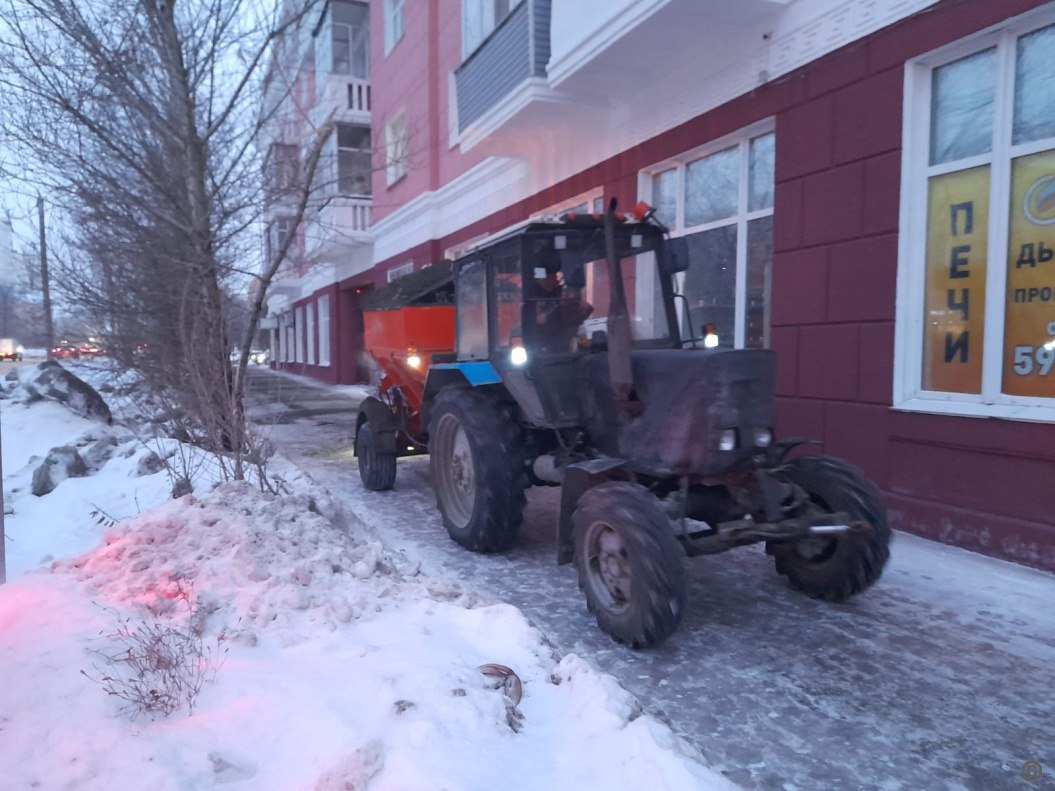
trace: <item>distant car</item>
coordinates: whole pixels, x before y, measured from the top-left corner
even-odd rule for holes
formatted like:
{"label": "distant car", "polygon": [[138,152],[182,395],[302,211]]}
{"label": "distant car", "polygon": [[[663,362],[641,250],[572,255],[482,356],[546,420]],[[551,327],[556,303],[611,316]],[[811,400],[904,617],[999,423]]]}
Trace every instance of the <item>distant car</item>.
{"label": "distant car", "polygon": [[92,358],[104,355],[105,351],[101,345],[91,341],[87,341],[77,345],[78,354],[82,357],[92,357]]}
{"label": "distant car", "polygon": [[16,341],[10,338],[0,338],[0,360],[8,360],[17,362],[22,361],[24,351],[23,346]]}
{"label": "distant car", "polygon": [[[266,350],[252,349],[249,354],[248,359],[252,364],[262,365],[267,363],[269,359],[269,352]],[[235,364],[239,362],[241,358],[240,350],[236,349],[230,352],[229,358],[231,363]]]}
{"label": "distant car", "polygon": [[71,344],[68,342],[64,341],[49,350],[48,358],[57,359],[80,359],[80,352],[77,346]]}

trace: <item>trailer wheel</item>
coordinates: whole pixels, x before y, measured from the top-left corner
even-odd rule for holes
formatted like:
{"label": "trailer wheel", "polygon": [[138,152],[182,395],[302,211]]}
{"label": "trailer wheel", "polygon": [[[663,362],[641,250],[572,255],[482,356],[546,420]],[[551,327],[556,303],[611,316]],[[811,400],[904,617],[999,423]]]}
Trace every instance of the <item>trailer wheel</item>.
{"label": "trailer wheel", "polygon": [[355,443],[355,451],[359,461],[359,471],[362,482],[365,488],[371,491],[381,491],[388,490],[393,487],[396,475],[396,453],[379,450],[369,421],[363,423],[356,432]]}
{"label": "trailer wheel", "polygon": [[447,387],[438,394],[433,410],[429,429],[430,474],[445,527],[453,541],[472,551],[486,553],[506,550],[515,542],[523,516],[527,479],[523,463],[519,428],[508,410],[495,399],[481,392],[458,387]]}
{"label": "trailer wheel", "polygon": [[617,641],[638,649],[658,646],[678,628],[684,608],[686,587],[681,549],[673,535],[669,521],[650,494],[640,486],[624,482],[607,482],[588,490],[580,498],[573,515],[573,537],[580,588],[584,591],[589,611],[595,615],[599,627]]}
{"label": "trailer wheel", "polygon": [[814,598],[835,602],[841,602],[865,590],[878,580],[889,557],[890,530],[887,522],[886,511],[877,488],[860,470],[836,458],[816,456],[800,458],[790,464],[783,476],[805,491],[814,507],[825,513],[847,512],[853,520],[869,523],[872,529],[822,537],[813,537],[792,542],[767,542],[766,552],[774,556],[777,573],[787,577],[790,586]]}

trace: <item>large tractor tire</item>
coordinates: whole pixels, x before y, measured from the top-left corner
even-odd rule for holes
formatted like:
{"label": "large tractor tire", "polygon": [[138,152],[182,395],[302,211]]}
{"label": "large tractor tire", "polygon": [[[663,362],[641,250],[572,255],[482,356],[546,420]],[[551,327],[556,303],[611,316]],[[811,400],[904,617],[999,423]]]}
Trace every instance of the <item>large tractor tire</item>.
{"label": "large tractor tire", "polygon": [[768,542],[765,551],[774,556],[777,572],[787,577],[790,587],[816,598],[839,603],[865,590],[878,580],[889,557],[890,532],[885,509],[877,487],[859,470],[836,458],[817,456],[801,458],[792,462],[784,473],[786,479],[804,489],[814,507],[825,513],[846,512],[851,520],[869,523],[872,529],[825,536],[817,536],[786,543]]}
{"label": "large tractor tire", "polygon": [[371,491],[384,491],[393,488],[396,475],[396,452],[379,451],[371,424],[367,421],[362,423],[356,433],[355,442],[355,451],[359,461],[359,471],[362,482],[365,488]]}
{"label": "large tractor tire", "polygon": [[651,494],[638,485],[624,482],[607,482],[588,490],[580,497],[573,515],[573,540],[580,587],[585,594],[589,611],[594,615],[599,626],[617,642],[639,649],[656,647],[675,632],[681,621],[686,595],[683,553],[672,532],[670,523]]}
{"label": "large tractor tire", "polygon": [[508,409],[495,399],[479,391],[449,386],[437,395],[429,427],[430,474],[445,527],[455,542],[472,551],[484,553],[504,551],[514,544],[522,521],[527,481],[520,438],[520,430]]}

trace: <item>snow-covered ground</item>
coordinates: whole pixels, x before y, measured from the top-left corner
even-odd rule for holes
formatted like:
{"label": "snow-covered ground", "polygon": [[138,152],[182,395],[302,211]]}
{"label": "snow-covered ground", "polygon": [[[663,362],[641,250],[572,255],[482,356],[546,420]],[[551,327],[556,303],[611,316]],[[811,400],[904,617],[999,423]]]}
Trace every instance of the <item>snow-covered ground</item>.
{"label": "snow-covered ground", "polygon": [[[21,402],[25,390],[7,380],[0,411],[8,584],[0,587],[0,787],[7,789],[200,789],[220,785],[233,789],[400,791],[605,788],[704,789],[733,788],[614,682],[574,655],[557,657],[542,636],[514,606],[488,601],[448,580],[433,578],[352,526],[342,531],[323,515],[333,512],[328,493],[280,458],[273,465],[293,493],[269,496],[248,483],[219,484],[188,447],[84,419],[51,401]],[[189,678],[204,680],[194,703],[166,716],[146,714],[112,691],[160,706],[170,686],[130,667],[128,648],[147,649],[147,665],[159,670],[173,647],[191,652]],[[91,457],[88,476],[63,479],[49,494],[36,498],[29,490],[34,470],[51,448],[72,444]],[[167,471],[150,472],[152,452],[195,474],[194,494],[169,500],[172,482]],[[97,384],[107,378],[103,365],[69,365]],[[515,679],[480,670],[491,663],[513,670]]]}

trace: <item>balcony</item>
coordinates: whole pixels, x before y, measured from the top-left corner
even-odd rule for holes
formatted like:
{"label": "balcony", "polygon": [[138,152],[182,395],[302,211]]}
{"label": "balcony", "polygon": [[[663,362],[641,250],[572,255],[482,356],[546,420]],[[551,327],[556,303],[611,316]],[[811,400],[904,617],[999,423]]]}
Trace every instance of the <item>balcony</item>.
{"label": "balcony", "polygon": [[316,102],[309,112],[309,117],[313,126],[320,126],[333,112],[333,120],[338,122],[370,124],[371,101],[371,83],[367,80],[353,78],[346,75],[329,73],[320,76],[316,84]]}
{"label": "balcony", "polygon": [[456,71],[459,130],[463,134],[512,92],[529,80],[545,80],[545,69],[549,56],[549,12],[550,0],[524,0],[487,38]]}
{"label": "balcony", "polygon": [[352,197],[336,195],[327,199],[319,209],[308,211],[314,215],[306,218],[305,230],[305,257],[313,261],[336,262],[348,259],[370,239],[372,216],[372,199],[368,197]]}
{"label": "balcony", "polygon": [[826,54],[935,4],[938,0],[901,0],[885,3],[872,0],[564,0],[523,0],[456,71],[459,146],[463,150],[528,159],[537,185],[553,183],[731,101]]}
{"label": "balcony", "polygon": [[[700,97],[711,106],[765,82],[770,36],[793,0],[590,0],[524,0],[456,71],[459,142],[463,151],[479,146],[484,153],[514,155],[553,151],[553,144],[591,149],[599,138],[622,137],[599,144],[598,150],[640,141],[653,129],[651,122],[686,109],[684,97]],[[710,77],[718,77],[720,85],[710,86]]]}

